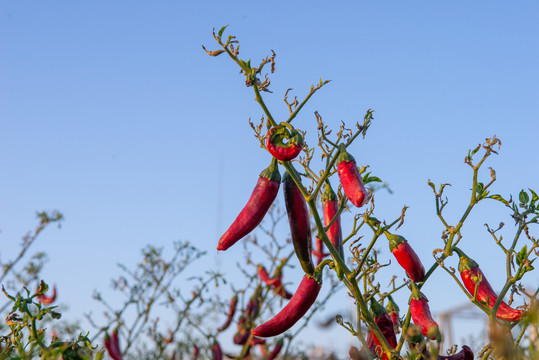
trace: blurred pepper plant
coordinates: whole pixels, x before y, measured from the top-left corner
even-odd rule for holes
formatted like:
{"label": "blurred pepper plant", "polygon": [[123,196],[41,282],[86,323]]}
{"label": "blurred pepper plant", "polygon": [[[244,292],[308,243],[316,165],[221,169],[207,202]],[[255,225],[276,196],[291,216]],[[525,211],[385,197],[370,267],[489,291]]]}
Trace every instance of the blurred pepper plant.
{"label": "blurred pepper plant", "polygon": [[[94,297],[105,309],[102,323],[97,321],[94,313],[87,313],[86,318],[96,330],[92,334],[91,341],[97,343],[107,334],[116,331],[120,340],[120,351],[122,359],[162,359],[175,360],[189,358],[211,358],[215,344],[232,343],[234,348],[222,350],[230,358],[243,359],[250,355],[269,356],[276,348],[280,349],[280,358],[295,358],[306,355],[309,346],[301,346],[295,341],[317,311],[321,309],[333,294],[338,282],[330,286],[331,290],[322,297],[300,327],[281,338],[268,341],[256,340],[250,332],[258,318],[271,316],[284,300],[279,290],[259,278],[258,269],[262,266],[267,266],[270,275],[282,278],[282,287],[290,287],[286,275],[293,259],[290,240],[277,236],[278,225],[283,219],[283,212],[274,205],[261,228],[261,233],[244,241],[245,258],[237,262],[237,270],[244,275],[242,280],[228,281],[221,274],[209,271],[196,276],[182,275],[189,272],[189,266],[201,266],[194,263],[206,254],[181,241],[175,244],[175,252],[168,256],[164,249],[149,246],[142,251],[143,260],[132,270],[121,264],[122,275],[113,280],[113,288],[124,298],[120,306],[114,306],[97,291]],[[232,297],[236,298],[233,312],[229,311]],[[114,303],[120,297],[114,296]]]}

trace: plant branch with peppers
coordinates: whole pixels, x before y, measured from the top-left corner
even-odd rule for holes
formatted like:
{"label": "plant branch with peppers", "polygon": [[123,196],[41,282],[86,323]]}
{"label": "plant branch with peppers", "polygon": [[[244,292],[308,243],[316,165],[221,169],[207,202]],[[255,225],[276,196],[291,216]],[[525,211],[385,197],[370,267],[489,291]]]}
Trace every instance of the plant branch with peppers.
{"label": "plant branch with peppers", "polygon": [[[521,191],[519,205],[498,195],[490,195],[490,189],[496,179],[496,172],[490,168],[490,180],[485,183],[479,181],[479,171],[488,158],[499,150],[502,142],[494,136],[467,153],[464,161],[473,171],[470,202],[454,226],[443,213],[449,201],[444,195],[447,184],[441,184],[438,188],[429,180],[428,184],[434,192],[436,215],[443,225],[442,235],[443,249],[434,250],[435,260],[427,272],[408,239],[395,233],[403,224],[407,206],[403,208],[401,215],[393,222],[379,221],[374,215],[374,183],[383,181],[366,171],[369,165],[359,166],[349,149],[360,134],[364,137],[373,120],[373,111],[368,109],[361,125],[357,122],[355,130],[348,129],[343,122],[334,136],[318,112],[314,113],[318,135],[318,148],[311,148],[305,142],[306,131],[294,128],[291,124],[303,107],[328,81],[321,81],[312,87],[303,101],[289,101],[289,89],[285,90],[284,101],[289,113],[289,118],[281,122],[275,119],[262,98],[261,92],[269,92],[270,81],[267,75],[261,80],[262,70],[266,64],[271,63],[271,74],[275,71],[275,51],[256,67],[239,57],[239,43],[234,35],[222,41],[226,26],[213,35],[221,49],[213,51],[205,50],[211,57],[226,53],[241,69],[247,87],[253,87],[256,100],[264,114],[259,126],[251,125],[263,148],[271,155],[271,166],[260,174],[259,180],[248,202],[229,229],[219,241],[218,250],[225,250],[254,230],[261,222],[277,195],[281,181],[279,167],[284,168],[283,182],[285,201],[295,253],[305,273],[299,288],[284,308],[272,318],[252,331],[254,335],[269,337],[285,332],[306,314],[320,291],[322,274],[326,266],[334,271],[337,279],[345,285],[356,306],[357,326],[340,318],[339,323],[360,341],[368,358],[400,359],[404,343],[408,342],[410,349],[418,350],[417,343],[407,335],[412,326],[419,331],[419,335],[431,340],[430,353],[440,352],[441,331],[430,313],[427,296],[419,291],[439,265],[456,281],[470,300],[488,314],[493,322],[497,317],[509,322],[519,322],[527,309],[513,309],[502,300],[505,294],[515,287],[525,274],[533,269],[533,256],[537,255],[537,241],[530,233],[529,226],[538,222],[537,211],[539,199],[531,189],[529,194]],[[507,256],[507,281],[499,295],[495,293],[476,263],[457,247],[464,240],[463,225],[476,205],[487,199],[499,200],[513,211],[512,216],[519,228],[511,246],[504,246],[492,230],[488,230]],[[375,247],[383,236],[387,238],[390,250],[410,280],[395,285],[395,277],[391,280],[392,290],[384,292],[376,281],[378,269],[391,265],[379,262]],[[410,305],[403,321],[398,320],[398,307],[390,306],[393,322],[381,304],[397,291],[406,291],[405,286],[410,288]],[[455,253],[459,255],[459,270],[463,283],[456,277],[454,269],[445,266],[444,261]],[[353,213],[353,227],[343,237],[340,218],[346,215],[345,209]],[[450,356],[445,358],[457,359],[470,357],[471,351],[466,345],[459,353],[453,348]],[[311,256],[312,240],[309,217],[314,224],[317,264],[313,264]],[[315,170],[311,162],[319,150],[324,167]],[[531,243],[516,251],[517,243],[523,232]],[[372,230],[372,236],[363,248],[364,234],[357,236],[365,228]],[[343,244],[350,241],[349,247],[353,268],[348,264]],[[331,188],[331,182],[337,177],[340,184],[335,194]],[[476,162],[475,156],[481,149],[485,152]],[[363,324],[367,329],[367,340],[361,330]],[[327,249],[330,259],[322,260],[326,256],[322,247]],[[312,183],[307,187],[301,181],[306,179]],[[518,264],[512,275],[513,260]],[[395,334],[403,333],[398,342]],[[263,133],[265,116],[267,132]],[[322,200],[322,213],[318,210]]]}

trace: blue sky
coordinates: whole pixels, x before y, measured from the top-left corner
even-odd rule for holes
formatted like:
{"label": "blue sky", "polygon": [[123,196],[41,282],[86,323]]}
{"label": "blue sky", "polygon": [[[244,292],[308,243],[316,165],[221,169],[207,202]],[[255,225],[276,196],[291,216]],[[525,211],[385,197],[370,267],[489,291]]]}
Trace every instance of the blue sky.
{"label": "blue sky", "polygon": [[[378,217],[394,218],[404,204],[410,206],[402,234],[415,243],[418,254],[430,267],[433,249],[441,246],[441,227],[434,214],[434,200],[426,180],[450,183],[448,213],[457,218],[466,204],[472,174],[462,161],[467,150],[495,134],[503,141],[501,152],[487,163],[499,173],[494,192],[516,194],[523,188],[539,189],[537,154],[539,79],[539,5],[535,1],[419,2],[338,2],[307,1],[265,3],[248,1],[216,2],[69,1],[28,2],[2,1],[0,5],[0,233],[3,260],[16,252],[20,237],[35,225],[35,211],[58,209],[67,217],[61,229],[46,232],[35,249],[47,250],[50,260],[43,275],[59,285],[59,293],[75,314],[93,305],[90,297],[94,288],[106,289],[110,278],[119,272],[115,263],[133,264],[139,259],[139,251],[147,242],[168,247],[173,240],[186,239],[209,252],[207,259],[225,269],[230,260],[241,255],[240,249],[216,255],[216,241],[240,210],[270,157],[258,145],[247,121],[262,116],[250,88],[246,88],[235,64],[224,56],[209,58],[200,47],[215,48],[211,28],[229,24],[228,32],[239,37],[242,57],[258,61],[274,50],[277,54],[277,72],[271,76],[273,94],[265,95],[268,105],[278,120],[288,113],[281,98],[288,87],[301,99],[319,78],[333,81],[316,94],[294,122],[313,142],[316,126],[313,111],[318,110],[330,127],[361,120],[367,108],[375,109],[375,121],[364,141],[357,141],[351,150],[359,163],[371,165],[372,172],[389,183],[394,193],[380,192],[377,196]],[[487,271],[495,289],[502,286],[501,255],[490,242],[482,223],[510,223],[507,212],[482,204],[470,219],[462,244]],[[452,307],[443,290],[454,285],[442,272],[426,288],[434,313]],[[531,275],[531,285],[538,282],[537,274]],[[507,238],[513,227],[507,226]]]}

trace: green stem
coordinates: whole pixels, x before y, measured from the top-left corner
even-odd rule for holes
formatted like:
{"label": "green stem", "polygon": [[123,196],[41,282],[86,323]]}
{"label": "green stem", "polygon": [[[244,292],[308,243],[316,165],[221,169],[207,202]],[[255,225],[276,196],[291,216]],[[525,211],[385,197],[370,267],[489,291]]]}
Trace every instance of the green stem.
{"label": "green stem", "polygon": [[255,92],[255,98],[256,100],[262,108],[266,116],[273,127],[277,126],[276,122],[273,118],[271,114],[265,104],[261,96],[260,92],[256,83],[252,85],[252,86]]}

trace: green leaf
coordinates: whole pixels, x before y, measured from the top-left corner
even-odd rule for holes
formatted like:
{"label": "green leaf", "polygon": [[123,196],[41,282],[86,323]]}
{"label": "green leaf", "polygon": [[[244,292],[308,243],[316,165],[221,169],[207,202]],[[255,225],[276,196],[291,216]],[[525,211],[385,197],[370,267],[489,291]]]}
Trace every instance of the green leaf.
{"label": "green leaf", "polygon": [[224,26],[220,29],[218,33],[218,37],[221,37],[223,33],[227,27],[229,25],[225,25],[227,26]]}
{"label": "green leaf", "polygon": [[365,174],[362,179],[363,179],[363,183],[366,184],[372,182],[382,182],[382,180],[375,176],[370,176],[371,172],[369,172]]}
{"label": "green leaf", "polygon": [[432,188],[434,192],[436,192],[435,188],[435,184],[429,180],[428,181],[428,185]]}
{"label": "green leaf", "polygon": [[527,204],[529,200],[529,195],[523,190],[522,189],[519,195],[519,201],[523,204]]}
{"label": "green leaf", "polygon": [[538,199],[539,201],[539,197],[532,189],[528,188],[529,192],[530,191],[532,195],[532,202],[531,202],[532,204],[536,202]]}
{"label": "green leaf", "polygon": [[479,182],[476,186],[476,192],[479,194],[483,191],[484,185],[483,183]]}
{"label": "green leaf", "polygon": [[526,244],[516,256],[516,261],[519,266],[525,260],[527,253],[527,246]]}
{"label": "green leaf", "polygon": [[487,197],[489,193],[489,191],[484,191],[478,196],[478,200],[481,200]]}
{"label": "green leaf", "polygon": [[488,197],[490,198],[501,202],[507,206],[509,206],[509,202],[502,197],[502,196],[498,194],[495,194]]}
{"label": "green leaf", "polygon": [[532,260],[528,262],[528,263],[525,269],[527,272],[530,271],[534,270],[534,266],[533,268],[532,264],[536,259],[536,258]]}
{"label": "green leaf", "polygon": [[471,153],[472,156],[476,154],[479,150],[481,147],[481,145],[478,145]]}

